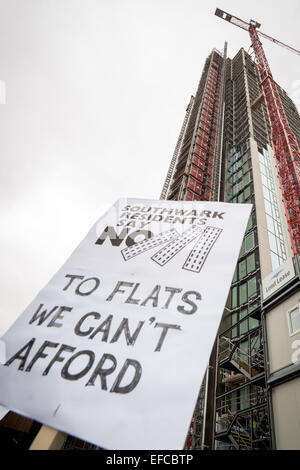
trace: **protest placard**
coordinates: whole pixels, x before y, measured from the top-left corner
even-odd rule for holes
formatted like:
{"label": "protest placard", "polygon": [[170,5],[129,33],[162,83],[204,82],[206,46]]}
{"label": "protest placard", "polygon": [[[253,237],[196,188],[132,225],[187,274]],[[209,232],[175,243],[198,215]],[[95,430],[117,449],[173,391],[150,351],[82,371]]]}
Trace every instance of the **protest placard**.
{"label": "protest placard", "polygon": [[252,206],[211,202],[183,202],[134,199],[120,199],[92,228],[74,252],[2,338],[6,348],[6,363],[0,366],[0,404],[23,415],[107,449],[182,449],[229,291],[245,230]]}

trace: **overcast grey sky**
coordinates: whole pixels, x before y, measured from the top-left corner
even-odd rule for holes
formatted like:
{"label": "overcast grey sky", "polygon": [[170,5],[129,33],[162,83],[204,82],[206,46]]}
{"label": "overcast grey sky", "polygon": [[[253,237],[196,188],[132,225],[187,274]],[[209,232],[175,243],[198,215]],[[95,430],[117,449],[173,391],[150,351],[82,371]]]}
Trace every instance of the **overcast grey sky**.
{"label": "overcast grey sky", "polygon": [[[205,59],[213,47],[222,50],[226,39],[229,44],[229,55],[233,56],[242,47],[248,50],[250,43],[247,33],[215,17],[214,13],[216,6],[246,20],[255,19],[262,23],[262,31],[300,50],[299,28],[300,0],[253,0],[249,2],[230,0],[203,1],[199,0],[0,0],[0,78],[6,87],[6,104],[0,105],[0,207],[1,215],[0,238],[1,272],[0,335],[6,330],[63,263],[100,215],[119,197],[159,198],[161,189],[190,97],[196,90]],[[264,44],[275,78],[300,105],[300,80],[299,57],[265,40]]]}

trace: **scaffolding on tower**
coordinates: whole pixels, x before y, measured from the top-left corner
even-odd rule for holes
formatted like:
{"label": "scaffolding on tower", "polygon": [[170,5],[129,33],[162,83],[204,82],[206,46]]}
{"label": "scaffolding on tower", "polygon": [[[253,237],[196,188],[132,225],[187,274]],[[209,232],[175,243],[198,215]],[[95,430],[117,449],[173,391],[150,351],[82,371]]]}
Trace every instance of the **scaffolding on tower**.
{"label": "scaffolding on tower", "polygon": [[[271,140],[276,162],[285,209],[286,216],[290,235],[292,248],[295,255],[300,253],[300,152],[297,140],[289,125],[282,102],[260,39],[259,35],[299,55],[299,51],[257,30],[262,26],[257,22],[252,20],[248,23],[224,11],[217,9],[215,15],[249,32],[258,68],[261,83],[260,84],[267,110],[271,128]],[[255,106],[259,105],[262,97],[258,97]]]}

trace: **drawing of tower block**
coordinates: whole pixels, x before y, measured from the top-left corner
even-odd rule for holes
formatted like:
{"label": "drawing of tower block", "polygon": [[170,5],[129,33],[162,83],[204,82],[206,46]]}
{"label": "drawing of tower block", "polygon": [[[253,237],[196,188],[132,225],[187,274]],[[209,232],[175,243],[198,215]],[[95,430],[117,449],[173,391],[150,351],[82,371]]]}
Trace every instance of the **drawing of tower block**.
{"label": "drawing of tower block", "polygon": [[150,258],[161,266],[163,266],[167,263],[184,248],[191,242],[196,238],[200,236],[205,230],[194,224],[192,227],[173,240],[166,246],[159,251]]}
{"label": "drawing of tower block", "polygon": [[203,235],[198,239],[195,245],[191,251],[183,266],[183,269],[199,273],[202,268],[209,253],[223,230],[215,227],[207,227],[204,231]]}
{"label": "drawing of tower block", "polygon": [[169,242],[173,240],[179,236],[178,232],[174,228],[165,232],[155,235],[152,237],[144,240],[122,250],[121,252],[125,261],[126,261],[147,251],[158,246]]}

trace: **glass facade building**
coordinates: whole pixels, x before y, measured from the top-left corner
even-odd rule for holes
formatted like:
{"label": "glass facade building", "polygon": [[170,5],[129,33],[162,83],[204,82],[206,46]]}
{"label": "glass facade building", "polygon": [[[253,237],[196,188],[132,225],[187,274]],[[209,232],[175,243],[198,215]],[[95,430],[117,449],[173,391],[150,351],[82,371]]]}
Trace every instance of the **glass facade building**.
{"label": "glass facade building", "polygon": [[264,206],[266,215],[268,235],[271,254],[272,266],[274,270],[282,264],[287,258],[279,211],[278,197],[276,194],[275,185],[274,183],[276,176],[271,163],[272,155],[269,154],[268,150],[262,148],[259,152],[259,163],[261,174],[262,184],[264,199]]}
{"label": "glass facade building", "polygon": [[[268,352],[263,316],[262,279],[291,256],[291,249],[273,152],[270,143],[270,126],[264,102],[258,107],[253,106],[260,82],[256,66],[251,56],[242,48],[233,59],[227,58],[227,44],[222,53],[214,49],[206,59],[196,94],[191,97],[161,194],[161,199],[196,201],[223,201],[235,204],[252,204],[253,208],[248,224],[222,319],[196,405],[185,447],[190,449],[245,450],[266,450],[274,447],[273,425],[270,404],[270,381],[273,373],[266,359]],[[28,448],[41,425],[11,413],[1,423],[2,440],[8,448]],[[300,145],[300,117],[295,105],[282,88],[277,86],[291,127]],[[290,336],[300,333],[300,303],[291,299],[285,318],[288,323]],[[99,449],[94,446],[69,436],[60,436],[60,448],[70,449]],[[283,409],[283,401],[277,392],[274,396],[274,404],[278,403],[278,410]],[[276,363],[280,372],[282,365],[281,358],[276,356],[272,364]],[[288,364],[287,371],[295,370]]]}
{"label": "glass facade building", "polygon": [[[205,378],[202,385],[186,445],[186,449],[227,449],[264,450],[272,448],[272,438],[270,430],[270,411],[266,370],[266,343],[263,330],[261,284],[264,277],[283,263],[291,253],[282,200],[274,157],[270,142],[270,126],[264,101],[258,108],[253,106],[259,87],[260,81],[256,65],[249,54],[241,49],[233,59],[228,58],[226,44],[223,53],[213,50],[206,61],[197,92],[190,102],[189,114],[176,148],[177,153],[172,162],[172,177],[164,187],[165,191],[161,198],[177,200],[219,200],[227,202],[253,205],[224,313]],[[296,137],[300,142],[300,118],[295,106],[283,89],[278,85],[286,112]]]}

